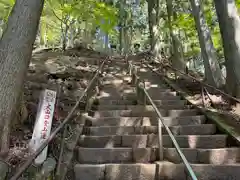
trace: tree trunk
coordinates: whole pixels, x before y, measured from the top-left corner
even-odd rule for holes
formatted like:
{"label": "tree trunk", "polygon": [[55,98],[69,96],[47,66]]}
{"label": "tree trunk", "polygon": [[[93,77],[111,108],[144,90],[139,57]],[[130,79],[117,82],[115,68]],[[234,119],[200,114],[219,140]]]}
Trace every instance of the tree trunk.
{"label": "tree trunk", "polygon": [[240,96],[240,70],[239,72],[240,64],[240,39],[239,35],[240,29],[240,17],[239,17],[237,8],[235,2],[235,0],[214,0],[217,14],[223,43],[224,53],[226,65],[226,70],[227,74],[226,79],[226,88],[230,94],[239,98]]}
{"label": "tree trunk", "polygon": [[201,51],[204,61],[205,73],[205,77],[208,83],[214,86],[219,87],[223,85],[224,81],[223,77],[222,76],[220,67],[218,62],[217,59],[215,48],[214,48],[210,32],[204,17],[201,5],[201,0],[190,0],[192,8],[192,14],[193,14],[197,30],[201,49]]}
{"label": "tree trunk", "polygon": [[[182,48],[181,43],[178,38],[176,34],[174,34],[174,31],[172,26],[173,8],[173,1],[171,0],[166,0],[167,6],[168,20],[168,24],[171,37],[172,41],[173,53],[174,53],[173,58],[173,63],[172,63],[174,67],[175,68],[182,72],[185,72],[186,66],[184,61],[183,52]],[[177,72],[177,73],[180,77],[182,74]]]}
{"label": "tree trunk", "polygon": [[120,5],[120,25],[119,40],[120,48],[119,46],[120,53],[121,55],[125,53],[126,49],[126,42],[124,42],[126,29],[126,16],[125,12],[126,13],[125,9],[126,5],[126,0],[123,0],[122,4],[121,2]]}
{"label": "tree trunk", "polygon": [[[150,18],[149,22],[152,27],[150,27],[151,31],[150,30],[150,35],[152,39],[151,42],[151,48],[154,58],[154,60],[161,60],[161,56],[160,52],[161,50],[160,33],[159,29],[160,19],[160,0],[148,0],[148,6],[151,7],[147,9],[152,10],[152,11],[147,14],[151,15],[148,17]],[[152,36],[151,34],[152,32]]]}
{"label": "tree trunk", "polygon": [[9,17],[7,27],[2,37],[0,44],[0,65],[0,85],[0,126],[1,124],[0,130],[1,134],[0,135],[1,139],[0,144],[1,152],[7,152],[9,147],[9,137],[11,121],[12,121],[17,113],[18,105],[19,101],[21,95],[25,77],[26,75],[31,58],[33,46],[35,40],[39,22],[41,14],[43,8],[44,0],[16,0],[15,4]]}
{"label": "tree trunk", "polygon": [[153,51],[153,46],[154,48],[153,41],[153,21],[152,23],[153,19],[152,14],[153,9],[153,5],[152,0],[147,0],[148,2],[148,16],[149,30],[150,47],[151,49],[149,50]]}
{"label": "tree trunk", "polygon": [[65,26],[65,28],[63,32],[64,33],[63,36],[62,46],[62,50],[65,51],[67,46],[68,36],[69,25],[66,23]]}
{"label": "tree trunk", "polygon": [[68,47],[73,48],[74,46],[74,38],[76,35],[76,31],[75,27],[71,26],[70,25],[69,32],[69,36],[67,44]]}

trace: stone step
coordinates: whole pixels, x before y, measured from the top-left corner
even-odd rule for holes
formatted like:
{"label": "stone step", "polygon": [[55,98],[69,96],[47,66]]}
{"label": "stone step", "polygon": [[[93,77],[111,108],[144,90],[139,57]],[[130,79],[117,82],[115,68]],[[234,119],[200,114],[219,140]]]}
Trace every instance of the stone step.
{"label": "stone step", "polygon": [[[221,165],[222,164],[231,164],[238,163],[240,162],[240,158],[239,151],[240,153],[240,148],[234,147],[230,148],[226,148],[210,149],[197,149],[181,148],[181,149],[187,160],[191,163],[211,164]],[[164,151],[164,159],[177,164],[182,162],[182,161],[178,153],[175,148],[165,148]]]}
{"label": "stone step", "polygon": [[[107,86],[103,86],[102,89],[104,91],[113,91],[117,90],[122,92],[125,93],[131,93],[136,92],[135,87],[136,86],[130,85],[125,85],[121,87],[119,88],[121,89],[116,89],[116,86],[112,85],[105,85]],[[176,92],[171,89],[167,88],[150,86],[151,87],[146,87],[147,92],[151,94],[151,93],[155,94],[160,93],[167,93],[171,94],[176,95]]]}
{"label": "stone step", "polygon": [[[136,98],[136,93],[135,91],[127,90],[118,91],[117,88],[116,89],[106,90],[102,89],[100,94],[101,96],[106,95],[108,96],[104,97],[101,98],[107,98],[112,99],[120,97],[123,97],[127,99],[132,99]],[[153,99],[161,99],[180,100],[180,97],[176,95],[178,94],[175,92],[160,92],[160,91],[155,93],[149,92],[150,97]]]}
{"label": "stone step", "polygon": [[177,92],[175,91],[170,91],[164,92],[166,91],[160,91],[156,89],[149,89],[151,90],[147,90],[147,91],[150,96],[154,98],[154,97],[158,97],[159,95],[162,96],[177,96]]}
{"label": "stone step", "polygon": [[111,80],[120,79],[122,80],[127,79],[127,80],[131,79],[131,76],[129,75],[118,73],[113,75],[108,75],[102,78],[103,81],[107,81]]}
{"label": "stone step", "polygon": [[236,148],[233,147],[231,148],[210,149],[199,149],[198,152],[199,159],[199,163],[214,164],[219,164],[217,165],[224,164],[230,164],[239,163],[240,161],[240,148]]}
{"label": "stone step", "polygon": [[[87,120],[89,125],[94,126],[157,126],[158,124],[157,118],[155,117],[113,117],[97,118],[93,118],[89,116],[87,116]],[[169,117],[164,117],[164,124],[168,126],[185,125],[196,125],[205,123],[206,119],[204,115],[199,115],[201,116],[186,116],[173,118]]]}
{"label": "stone step", "polygon": [[[197,176],[199,180],[231,180],[229,179],[235,180],[240,179],[240,173],[239,168],[240,170],[240,164],[232,164],[222,165],[204,164],[192,164],[191,166],[193,170]],[[190,180],[191,179],[188,175],[188,179]]]}
{"label": "stone step", "polygon": [[[97,104],[104,105],[136,105],[137,103],[137,99],[133,100],[119,99],[112,99],[102,98],[101,100],[101,98],[97,100]],[[159,106],[166,105],[182,105],[186,104],[186,101],[184,100],[154,100],[155,105]],[[148,104],[150,104],[149,101]]]}
{"label": "stone step", "polygon": [[119,88],[118,90],[129,89],[136,89],[134,88],[136,87],[131,84],[127,83],[124,83],[120,84],[109,84],[101,85],[100,83],[100,89],[103,90],[110,90],[114,89]]}
{"label": "stone step", "polygon": [[101,85],[105,86],[106,85],[117,85],[122,84],[127,82],[125,81],[129,81],[129,79],[127,80],[123,79],[125,80],[121,79],[115,79],[111,80],[103,80],[101,83]]}
{"label": "stone step", "polygon": [[[158,146],[158,135],[150,134],[148,135],[111,135],[93,136],[95,135],[88,136],[82,135],[79,140],[79,145],[83,147],[99,148],[110,147],[150,147],[157,148]],[[177,141],[180,147],[185,148],[203,148],[207,149],[212,148],[224,148],[226,144],[226,137],[223,135],[188,135],[178,135],[174,137]],[[167,148],[171,148],[174,147],[173,143],[168,135],[163,135],[163,146]],[[191,138],[196,136],[195,141],[189,142],[187,140]],[[208,144],[207,138],[209,138],[209,143],[213,143],[212,144]],[[218,144],[218,143],[221,139],[221,143]]]}
{"label": "stone step", "polygon": [[100,91],[106,93],[107,93],[112,95],[112,93],[114,94],[118,93],[117,94],[121,95],[131,93],[136,93],[135,90],[135,88],[134,87],[130,87],[126,86],[122,87],[121,86],[119,87],[103,88],[100,88]]}
{"label": "stone step", "polygon": [[[102,111],[95,111],[93,116],[94,118],[109,117],[155,117],[157,116],[155,111],[151,110],[142,110],[136,109],[138,110],[118,110]],[[167,114],[168,113],[164,110],[159,110],[163,116],[166,116]]]}
{"label": "stone step", "polygon": [[[104,163],[147,163],[155,161],[159,158],[159,149],[149,148],[135,148],[137,147],[131,148],[86,148],[78,147],[78,159],[80,163],[91,163],[95,164]],[[230,148],[208,149],[199,149],[181,148],[181,150],[184,155],[189,162],[190,163],[213,164],[219,165],[224,164],[232,164],[240,162],[239,154],[240,148]],[[174,148],[164,148],[163,156],[164,160],[166,160],[178,164],[183,163],[176,149]],[[212,152],[216,152],[212,154]]]}
{"label": "stone step", "polygon": [[[95,110],[93,118],[108,117],[157,117],[157,115],[154,109],[152,108],[146,109],[145,107],[144,109],[140,108],[136,109],[128,110],[118,110],[100,111],[96,111]],[[186,116],[192,116],[200,114],[198,113],[200,112],[196,109],[177,110],[172,110],[166,111],[168,110],[159,109],[160,112],[163,117],[167,117],[168,116],[173,118],[177,117]]]}
{"label": "stone step", "polygon": [[118,99],[113,99],[101,98],[103,99],[98,99],[97,102],[97,104],[102,105],[100,104],[109,105],[135,105],[137,104],[137,100],[126,100],[122,99],[116,100]]}
{"label": "stone step", "polygon": [[[175,138],[181,148],[200,148],[204,149],[219,148],[223,148],[226,146],[227,142],[227,135],[217,134],[215,135],[179,135],[175,136]],[[150,135],[148,135],[148,142],[147,147],[158,147],[158,135],[152,134]],[[167,135],[163,135],[163,146],[169,148],[174,147],[172,142],[169,136]]]}
{"label": "stone step", "polygon": [[[153,95],[150,95],[151,98],[157,100],[181,100],[181,97],[180,96],[166,95],[157,94]],[[125,98],[123,99],[136,100],[137,98],[137,97],[136,93],[129,93],[127,94],[123,94],[121,97]],[[114,98],[115,97],[110,95],[106,97],[101,97],[102,100],[113,100],[117,98],[118,97]]]}
{"label": "stone step", "polygon": [[182,105],[186,104],[186,101],[184,100],[153,100],[155,104],[155,105],[159,106],[164,105]]}
{"label": "stone step", "polygon": [[[173,91],[171,91],[165,92],[164,89],[160,89],[163,91],[158,91],[158,90],[156,91],[152,89],[153,90],[149,90],[147,91],[148,93],[153,99],[165,96],[169,97],[168,96],[172,97],[173,96],[177,96],[177,92]],[[135,90],[125,90],[127,91],[123,91],[122,94],[124,96],[133,96],[137,93],[136,92]]]}
{"label": "stone step", "polygon": [[104,105],[98,105],[95,107],[93,108],[100,111],[105,110],[103,111],[110,110],[125,110],[137,108],[142,108],[142,109],[146,106],[138,105],[106,105],[102,104]]}
{"label": "stone step", "polygon": [[167,88],[157,87],[146,87],[147,92],[150,93],[156,94],[157,93],[162,92],[166,92],[171,93],[171,92],[175,94],[176,92],[171,89]]}
{"label": "stone step", "polygon": [[[158,180],[189,180],[191,179],[188,174],[183,164],[176,164],[169,162],[165,161],[161,161],[154,164],[145,164],[141,163],[137,164],[99,164],[95,165],[89,164],[79,164],[75,165],[74,169],[75,175],[75,180],[100,180],[98,179],[105,180],[156,180],[156,176]],[[209,164],[191,164],[191,166],[196,175],[199,180],[235,180],[240,179],[240,174],[239,167],[240,169],[240,164],[217,165]]]}
{"label": "stone step", "polygon": [[[98,136],[111,135],[124,135],[143,134],[150,134],[155,133],[155,135],[158,131],[158,127],[156,126],[102,126],[98,127],[85,127],[85,133],[88,135]],[[171,132],[175,135],[211,135],[215,133],[216,131],[216,125],[214,124],[203,124],[199,125],[195,125],[179,126],[171,126],[170,128]],[[164,127],[162,127],[162,132],[163,134],[167,134],[167,133]]]}
{"label": "stone step", "polygon": [[152,162],[156,161],[156,157],[157,153],[156,154],[156,149],[148,148],[137,148],[133,150],[132,148],[85,148],[79,147],[78,150],[78,159],[79,163],[84,164],[91,164],[112,163],[137,163],[148,162]]}
{"label": "stone step", "polygon": [[186,180],[186,176],[184,170],[184,166],[182,165],[178,165],[168,162],[159,162],[155,164],[145,164],[141,163],[137,164],[99,164],[95,165],[91,164],[79,164],[75,165],[74,170],[75,176],[75,180],[130,180],[156,180],[156,176],[160,180],[164,180],[168,179],[175,180]]}
{"label": "stone step", "polygon": [[192,116],[199,115],[200,111],[199,113],[199,110],[195,109],[185,109],[183,110],[177,109],[173,110],[169,110],[167,113],[167,116],[174,118],[176,117],[187,116]]}
{"label": "stone step", "polygon": [[[152,109],[154,108],[150,105],[145,106],[141,105],[98,105],[96,108],[96,109],[101,111],[102,110],[121,110],[138,109],[144,109],[144,108],[148,109]],[[189,109],[193,107],[194,106],[188,105],[164,105],[166,106],[161,105],[163,106],[158,106],[158,109],[171,110],[185,109]]]}

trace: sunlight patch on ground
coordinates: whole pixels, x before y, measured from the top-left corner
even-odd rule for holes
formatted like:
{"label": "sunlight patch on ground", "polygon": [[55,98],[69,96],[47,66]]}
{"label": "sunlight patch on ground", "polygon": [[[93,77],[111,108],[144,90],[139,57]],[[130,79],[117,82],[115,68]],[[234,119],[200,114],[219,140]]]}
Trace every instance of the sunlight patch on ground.
{"label": "sunlight patch on ground", "polygon": [[146,72],[149,71],[145,68],[140,68],[139,71],[142,72]]}

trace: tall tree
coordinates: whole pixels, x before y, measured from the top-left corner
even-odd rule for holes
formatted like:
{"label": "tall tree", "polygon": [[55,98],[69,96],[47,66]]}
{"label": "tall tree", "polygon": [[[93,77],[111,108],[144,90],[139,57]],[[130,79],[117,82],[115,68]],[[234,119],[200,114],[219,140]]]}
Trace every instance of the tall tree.
{"label": "tall tree", "polygon": [[224,53],[225,58],[227,75],[226,80],[226,86],[229,93],[239,98],[240,96],[240,70],[239,72],[240,64],[240,38],[239,34],[240,28],[240,19],[236,5],[235,0],[214,0],[217,14],[223,43]]}
{"label": "tall tree", "polygon": [[192,14],[193,14],[197,30],[201,49],[201,53],[204,60],[205,74],[206,81],[210,84],[215,86],[218,87],[222,86],[224,81],[219,64],[217,60],[216,52],[214,48],[209,28],[208,27],[203,14],[201,0],[190,0],[192,8]]}
{"label": "tall tree", "polygon": [[9,138],[10,126],[18,111],[19,100],[21,99],[21,95],[25,78],[30,61],[32,53],[33,45],[35,40],[39,22],[41,14],[43,8],[44,0],[16,0],[15,4],[8,19],[7,27],[2,37],[0,44],[0,87],[0,127],[1,139],[0,144],[1,152],[7,152],[9,147]]}
{"label": "tall tree", "polygon": [[161,59],[160,52],[161,49],[160,34],[159,28],[161,16],[160,9],[160,4],[161,0],[148,0],[148,12],[150,37],[151,46],[151,50],[154,56],[154,59]]}
{"label": "tall tree", "polygon": [[168,24],[171,38],[172,42],[173,56],[173,61],[172,63],[174,67],[182,72],[185,72],[185,68],[186,66],[183,57],[183,53],[181,45],[181,43],[178,38],[174,31],[172,23],[174,17],[173,16],[173,0],[166,0],[167,8],[168,20]]}

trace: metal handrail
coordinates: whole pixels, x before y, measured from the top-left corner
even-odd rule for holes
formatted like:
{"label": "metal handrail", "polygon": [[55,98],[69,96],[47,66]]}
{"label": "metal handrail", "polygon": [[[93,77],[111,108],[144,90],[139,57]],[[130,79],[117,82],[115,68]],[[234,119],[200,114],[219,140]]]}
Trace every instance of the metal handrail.
{"label": "metal handrail", "polygon": [[54,130],[50,135],[49,138],[44,141],[41,145],[33,154],[29,156],[27,161],[23,164],[19,168],[16,172],[10,179],[11,180],[17,180],[27,169],[32,163],[34,160],[44,149],[54,138],[57,134],[66,124],[70,119],[77,108],[82,100],[89,91],[91,91],[91,89],[94,83],[98,77],[101,72],[105,62],[107,58],[102,62],[102,63],[87,87],[79,98],[78,100],[70,112],[60,125],[56,128]]}
{"label": "metal handrail", "polygon": [[159,118],[158,117],[158,122],[159,126],[161,121],[161,123],[166,130],[172,141],[174,145],[176,150],[177,150],[177,152],[182,160],[185,166],[186,167],[189,174],[193,180],[197,180],[197,178],[194,172],[186,158],[182,152],[174,136],[168,126],[164,124],[163,119],[164,121],[164,119],[160,112],[153,101],[148,93],[145,88],[144,88],[140,86],[144,92],[146,96],[150,102],[153,107]]}
{"label": "metal handrail", "polygon": [[[145,95],[146,96],[153,107],[158,116],[158,126],[159,144],[159,154],[160,160],[163,160],[163,152],[162,135],[162,126],[165,128],[173,143],[177,152],[182,160],[189,174],[193,180],[197,180],[197,178],[194,172],[185,156],[182,152],[174,136],[168,126],[164,124],[164,119],[157,107],[148,93],[144,86],[144,85],[141,80],[140,81],[136,81],[136,82],[140,82],[135,86],[142,89]],[[137,76],[136,71],[131,75],[136,79],[141,79]],[[129,64],[129,67],[133,68],[135,67],[131,64]]]}
{"label": "metal handrail", "polygon": [[[168,65],[161,63],[162,66],[167,67],[173,70],[178,72],[183,75],[185,75],[185,76],[190,78],[204,86],[212,89],[229,98],[233,100],[238,103],[240,103],[240,99],[237,98],[227,93],[226,93],[223,91],[213,86],[203,82],[194,77],[179,70],[169,65]],[[148,66],[147,64],[148,68],[150,68],[149,65]],[[145,62],[144,64],[146,64]]]}

